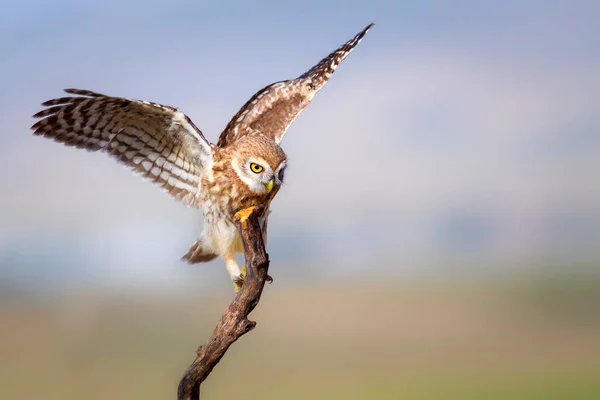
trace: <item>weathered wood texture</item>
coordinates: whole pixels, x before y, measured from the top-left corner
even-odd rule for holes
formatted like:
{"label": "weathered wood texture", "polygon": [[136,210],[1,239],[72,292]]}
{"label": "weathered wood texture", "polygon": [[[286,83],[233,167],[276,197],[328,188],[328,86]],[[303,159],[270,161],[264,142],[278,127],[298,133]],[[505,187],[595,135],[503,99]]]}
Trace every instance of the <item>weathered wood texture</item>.
{"label": "weathered wood texture", "polygon": [[236,225],[240,231],[243,243],[247,270],[244,284],[233,301],[222,316],[209,340],[197,350],[197,355],[195,359],[186,371],[178,386],[178,400],[195,400],[200,398],[200,385],[208,376],[224,355],[231,344],[255,327],[256,323],[247,319],[248,314],[257,306],[266,282],[272,280],[268,275],[269,260],[265,248],[258,217],[263,211],[262,207],[244,209],[236,214]]}

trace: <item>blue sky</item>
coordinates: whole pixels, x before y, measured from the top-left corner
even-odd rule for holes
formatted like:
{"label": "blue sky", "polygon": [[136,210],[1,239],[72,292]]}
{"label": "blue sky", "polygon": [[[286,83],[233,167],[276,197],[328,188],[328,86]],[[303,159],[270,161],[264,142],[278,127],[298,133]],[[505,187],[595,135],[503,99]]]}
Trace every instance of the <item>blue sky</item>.
{"label": "blue sky", "polygon": [[268,83],[298,76],[373,20],[377,24],[290,129],[283,146],[290,159],[287,185],[275,200],[270,253],[286,263],[311,259],[328,260],[334,275],[348,270],[371,273],[360,265],[376,262],[382,272],[442,261],[452,255],[516,264],[551,258],[555,249],[571,257],[588,257],[600,237],[600,112],[600,29],[597,24],[598,2],[519,1],[321,2],[125,2],[24,1],[3,3],[0,24],[0,167],[8,172],[1,177],[0,244],[5,256],[3,271],[27,271],[38,275],[49,257],[67,270],[82,268],[90,275],[119,279],[177,275],[180,257],[201,230],[200,213],[184,208],[102,155],[80,152],[31,135],[28,129],[40,102],[60,95],[63,88],[74,87],[179,106],[212,141],[249,96]]}

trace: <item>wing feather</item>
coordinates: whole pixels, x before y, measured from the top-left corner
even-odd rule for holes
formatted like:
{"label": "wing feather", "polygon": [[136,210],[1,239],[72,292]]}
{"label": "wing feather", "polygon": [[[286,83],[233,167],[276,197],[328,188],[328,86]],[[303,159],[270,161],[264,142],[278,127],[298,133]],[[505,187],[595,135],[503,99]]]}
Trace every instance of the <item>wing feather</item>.
{"label": "wing feather", "polygon": [[100,151],[106,153],[131,170],[150,180],[172,196],[187,205],[199,207],[198,198],[202,169],[212,165],[212,145],[204,137],[202,133],[185,114],[176,108],[149,102],[109,96],[87,90],[67,89],[64,91],[75,96],[56,98],[42,103],[46,108],[35,114],[33,118],[41,118],[31,127],[34,135],[43,136],[66,145],[91,151]]}
{"label": "wing feather", "polygon": [[226,147],[242,137],[257,132],[273,139],[276,143],[280,143],[291,124],[313,99],[315,95],[327,82],[337,67],[347,56],[350,52],[361,40],[367,32],[374,24],[371,23],[354,37],[334,51],[305,73],[295,79],[277,82],[267,86],[260,90],[249,100],[243,106],[231,120],[221,134],[217,146]]}

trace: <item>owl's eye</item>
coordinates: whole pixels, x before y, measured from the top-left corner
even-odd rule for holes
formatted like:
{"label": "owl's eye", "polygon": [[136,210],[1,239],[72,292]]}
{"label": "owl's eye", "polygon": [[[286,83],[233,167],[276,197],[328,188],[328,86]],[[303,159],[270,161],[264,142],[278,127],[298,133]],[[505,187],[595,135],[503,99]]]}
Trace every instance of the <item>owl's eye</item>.
{"label": "owl's eye", "polygon": [[255,173],[259,173],[263,171],[264,168],[260,165],[255,163],[251,163],[250,166],[251,170]]}

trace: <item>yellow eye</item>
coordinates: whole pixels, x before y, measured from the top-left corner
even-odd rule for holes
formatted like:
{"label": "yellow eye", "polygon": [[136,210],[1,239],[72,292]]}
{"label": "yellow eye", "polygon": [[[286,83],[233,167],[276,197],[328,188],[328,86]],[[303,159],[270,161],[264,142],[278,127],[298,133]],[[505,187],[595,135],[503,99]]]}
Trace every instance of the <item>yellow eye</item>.
{"label": "yellow eye", "polygon": [[251,163],[250,166],[251,170],[255,173],[258,173],[262,172],[264,168],[261,166],[255,163]]}

